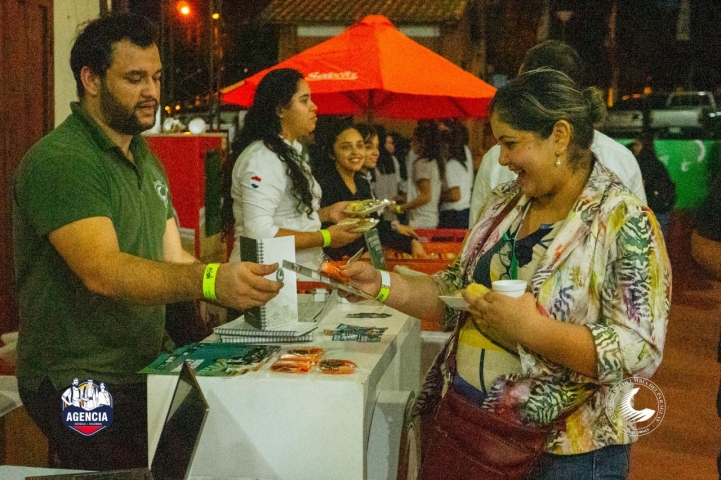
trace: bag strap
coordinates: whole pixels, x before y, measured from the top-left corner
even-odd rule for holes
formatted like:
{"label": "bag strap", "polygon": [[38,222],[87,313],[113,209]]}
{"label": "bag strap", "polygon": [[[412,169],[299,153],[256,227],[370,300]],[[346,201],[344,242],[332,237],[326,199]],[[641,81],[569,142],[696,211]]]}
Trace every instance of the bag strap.
{"label": "bag strap", "polygon": [[[470,315],[468,312],[462,312],[454,330],[452,345],[450,352],[446,358],[446,363],[451,382],[456,373],[456,356],[460,331]],[[516,205],[520,199],[521,193],[519,192],[504,208],[494,219],[491,225],[487,230],[478,245],[483,246],[487,242],[489,237]]]}

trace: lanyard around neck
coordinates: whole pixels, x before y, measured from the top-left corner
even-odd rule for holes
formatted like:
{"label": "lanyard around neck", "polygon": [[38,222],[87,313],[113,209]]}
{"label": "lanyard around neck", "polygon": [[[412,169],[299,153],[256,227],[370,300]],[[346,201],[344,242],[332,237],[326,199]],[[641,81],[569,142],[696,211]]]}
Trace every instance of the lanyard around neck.
{"label": "lanyard around neck", "polygon": [[516,251],[518,233],[522,227],[525,216],[528,211],[530,206],[530,201],[522,211],[520,215],[520,220],[514,232],[509,235],[508,231],[503,233],[502,238],[503,241],[510,245],[511,250],[510,255],[509,277],[514,280],[518,278],[518,259]]}
{"label": "lanyard around neck", "polygon": [[509,237],[508,232],[503,233],[502,240],[510,244],[511,251],[510,256],[511,260],[509,270],[509,275],[510,279],[517,279],[518,273],[518,259],[516,254],[517,234],[517,230],[513,235]]}

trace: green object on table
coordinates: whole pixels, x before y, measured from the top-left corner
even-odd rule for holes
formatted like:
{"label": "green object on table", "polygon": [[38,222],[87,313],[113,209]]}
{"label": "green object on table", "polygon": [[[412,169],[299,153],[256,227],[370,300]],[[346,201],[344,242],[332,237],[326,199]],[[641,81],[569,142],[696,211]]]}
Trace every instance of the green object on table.
{"label": "green object on table", "polygon": [[191,366],[199,376],[229,376],[242,374],[259,368],[281,349],[278,345],[250,345],[239,343],[194,343],[176,349],[172,354],[162,354],[152,363],[139,373],[152,374],[174,375],[179,373],[183,363],[187,361],[191,362]]}

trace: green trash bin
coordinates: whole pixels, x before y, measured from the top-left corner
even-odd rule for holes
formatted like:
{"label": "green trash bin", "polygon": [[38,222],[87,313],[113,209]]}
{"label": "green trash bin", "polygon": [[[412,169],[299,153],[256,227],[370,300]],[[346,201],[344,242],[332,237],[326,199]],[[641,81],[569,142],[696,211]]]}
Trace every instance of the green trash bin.
{"label": "green trash bin", "polygon": [[[681,139],[655,139],[654,145],[658,158],[667,168],[671,177],[676,185],[676,209],[696,209],[702,204],[706,197],[712,180],[721,170],[721,140]],[[632,140],[627,138],[616,138],[618,142],[627,146]]]}
{"label": "green trash bin", "polygon": [[655,140],[654,145],[659,159],[667,168],[671,177],[675,181],[677,198],[675,209],[694,209],[700,206],[708,194],[709,185],[710,181],[718,171],[718,164],[720,160],[721,144],[718,140]]}

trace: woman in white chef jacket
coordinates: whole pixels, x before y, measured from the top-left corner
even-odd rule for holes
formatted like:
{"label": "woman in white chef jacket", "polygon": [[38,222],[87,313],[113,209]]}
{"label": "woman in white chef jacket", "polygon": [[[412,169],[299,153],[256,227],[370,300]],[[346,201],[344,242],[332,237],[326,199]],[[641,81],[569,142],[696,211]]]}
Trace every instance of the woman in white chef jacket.
{"label": "woman in white chef jacket", "polygon": [[244,124],[233,147],[233,152],[241,152],[233,166],[229,191],[232,199],[232,215],[234,222],[234,241],[230,261],[240,261],[240,237],[244,236],[256,239],[295,235],[296,261],[301,264],[317,268],[323,246],[340,247],[356,239],[360,234],[351,232],[353,225],[333,225],[321,231],[321,221],[337,222],[342,219],[347,202],[320,208],[321,188],[312,175],[308,161],[300,142],[315,129],[317,107],[312,101],[308,84],[298,71],[290,69],[278,69],[270,72],[263,78],[256,89],[253,105],[245,116]]}

